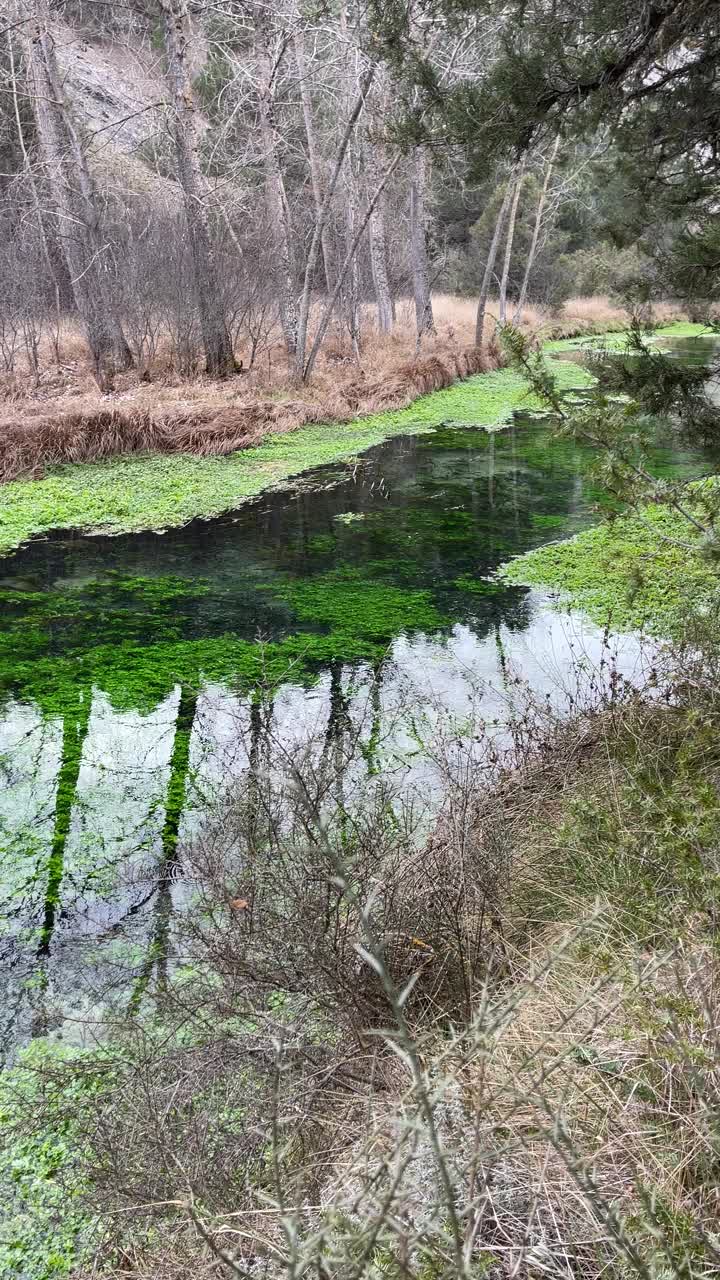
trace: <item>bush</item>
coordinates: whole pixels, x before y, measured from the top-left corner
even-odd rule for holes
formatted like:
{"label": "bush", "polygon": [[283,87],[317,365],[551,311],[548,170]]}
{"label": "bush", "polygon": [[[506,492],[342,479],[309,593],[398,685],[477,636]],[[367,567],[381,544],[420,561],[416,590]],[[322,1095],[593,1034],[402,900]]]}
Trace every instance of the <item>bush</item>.
{"label": "bush", "polygon": [[557,263],[557,269],[567,283],[570,294],[586,296],[600,294],[624,297],[632,286],[646,277],[650,264],[635,245],[621,249],[604,242],[592,248],[580,249],[573,253],[561,255]]}

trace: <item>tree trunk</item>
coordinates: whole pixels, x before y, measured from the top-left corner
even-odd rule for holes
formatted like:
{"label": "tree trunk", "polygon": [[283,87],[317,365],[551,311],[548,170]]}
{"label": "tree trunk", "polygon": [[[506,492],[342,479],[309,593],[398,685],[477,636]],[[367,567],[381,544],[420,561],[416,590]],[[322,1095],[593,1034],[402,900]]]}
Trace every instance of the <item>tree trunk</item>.
{"label": "tree trunk", "polygon": [[[378,328],[382,332],[392,331],[394,321],[392,299],[389,282],[387,237],[385,220],[384,203],[381,197],[374,206],[369,220],[371,260],[373,278],[377,307]],[[368,145],[366,167],[370,191],[374,190],[380,183],[380,167],[378,163],[376,144],[371,141]]]}
{"label": "tree trunk", "polygon": [[333,293],[327,303],[316,332],[314,340],[303,371],[304,382],[310,377],[322,342],[331,318],[332,312],[341,290],[347,273],[353,263],[361,239],[376,203],[381,197],[401,158],[399,151],[386,170],[377,188],[370,198],[368,206],[339,270]]}
{"label": "tree trunk", "polygon": [[[342,173],[348,149],[365,102],[366,95],[375,73],[375,66],[371,65],[362,78],[357,98],[346,125],[339,145],[332,177],[316,216],[314,231],[306,263],[298,323],[296,355],[296,373],[301,380],[304,375],[305,356],[312,287],[322,235],[327,222],[330,205]],[[351,173],[348,185],[348,235],[352,235],[352,226],[354,218],[355,185]],[[355,353],[359,357],[359,346],[355,324],[351,320],[351,332]],[[357,303],[353,315],[357,317]],[[357,287],[353,294],[357,298]]]}
{"label": "tree trunk", "polygon": [[526,300],[530,276],[533,267],[536,254],[549,185],[560,142],[560,135],[557,134],[546,168],[543,185],[538,203],[532,239],[517,305],[513,318],[513,324],[518,326]]}
{"label": "tree trunk", "polygon": [[221,379],[238,371],[226,322],[205,199],[205,185],[200,165],[198,139],[198,122],[188,58],[192,43],[192,30],[185,0],[157,0],[162,14],[164,44],[167,63],[167,80],[171,93],[173,113],[173,129],[178,177],[183,193],[185,211],[192,256],[195,290],[208,374]]}
{"label": "tree trunk", "polygon": [[491,283],[499,244],[512,193],[513,183],[511,178],[507,185],[505,193],[497,218],[489,250],[479,296],[476,320],[476,330],[475,339],[477,347],[482,347],[484,334],[484,324]]}
{"label": "tree trunk", "polygon": [[430,289],[425,202],[426,182],[426,158],[425,149],[419,146],[413,152],[410,203],[410,233],[412,269],[415,303],[418,345],[424,335],[435,332],[435,326]]}
{"label": "tree trunk", "polygon": [[499,301],[499,324],[504,325],[506,321],[507,299],[507,287],[511,263],[516,220],[519,201],[524,172],[524,157],[516,177],[509,218],[502,275],[500,284]]}
{"label": "tree trunk", "polygon": [[20,110],[13,44],[9,31],[7,37],[7,43],[14,117],[17,136],[30,189],[31,197],[39,232],[42,254],[48,273],[48,278],[57,284],[43,220],[41,206],[31,162],[26,146]]}
{"label": "tree trunk", "polygon": [[77,309],[86,331],[98,383],[103,390],[110,390],[116,371],[132,366],[132,355],[121,326],[117,304],[105,263],[107,245],[103,244],[97,198],[85,155],[63,96],[51,31],[48,0],[35,0],[31,18],[24,29],[28,64],[39,140],[54,213],[62,232],[60,239]]}
{"label": "tree trunk", "polygon": [[357,248],[353,248],[356,242],[358,191],[356,176],[352,171],[352,156],[346,195],[346,245],[348,264],[345,295],[346,305],[346,317],[351,345],[355,360],[359,365],[360,357],[359,274],[358,269]]}
{"label": "tree trunk", "polygon": [[[321,165],[317,145],[311,97],[305,59],[304,38],[302,30],[298,30],[294,38],[295,57],[298,74],[300,95],[307,143],[308,157],[316,219],[320,220],[323,210],[324,196]],[[327,293],[331,294],[334,286],[335,274],[334,257],[327,219],[325,218],[321,233],[321,244]]]}
{"label": "tree trunk", "polygon": [[290,212],[278,155],[278,138],[274,120],[273,93],[273,72],[266,42],[266,11],[263,6],[257,4],[254,8],[254,44],[258,73],[258,104],[268,222],[273,244],[277,293],[282,328],[288,355],[294,356],[297,350],[298,318],[297,282],[292,242]]}

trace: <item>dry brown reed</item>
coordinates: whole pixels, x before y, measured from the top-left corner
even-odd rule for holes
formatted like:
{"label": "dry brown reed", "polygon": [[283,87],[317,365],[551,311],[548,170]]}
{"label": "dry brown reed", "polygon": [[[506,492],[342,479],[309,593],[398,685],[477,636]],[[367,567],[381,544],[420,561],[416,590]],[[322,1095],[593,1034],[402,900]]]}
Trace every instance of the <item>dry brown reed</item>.
{"label": "dry brown reed", "polygon": [[[47,343],[42,350],[40,381],[18,371],[5,379],[0,392],[0,458],[0,482],[41,475],[50,466],[140,453],[227,454],[255,443],[267,432],[284,432],[309,423],[339,423],[382,410],[405,407],[422,394],[443,388],[464,377],[498,368],[503,357],[492,333],[481,350],[474,345],[474,301],[440,294],[434,301],[437,334],[426,340],[418,352],[410,310],[401,303],[395,328],[391,335],[377,333],[372,307],[363,316],[363,341],[358,365],[346,337],[339,332],[328,334],[310,386],[296,386],[282,346],[273,341],[250,370],[225,383],[201,377],[185,382],[171,369],[167,351],[161,342],[149,382],[133,374],[119,376],[115,392],[102,396],[95,385],[80,333],[68,323],[60,336],[60,362],[53,363]],[[622,328],[625,314],[605,298],[580,298],[569,301],[559,317],[528,306],[523,313],[521,326],[542,338],[567,337]],[[655,309],[659,322],[679,317],[678,308],[663,304]],[[494,324],[493,305],[487,314]]]}

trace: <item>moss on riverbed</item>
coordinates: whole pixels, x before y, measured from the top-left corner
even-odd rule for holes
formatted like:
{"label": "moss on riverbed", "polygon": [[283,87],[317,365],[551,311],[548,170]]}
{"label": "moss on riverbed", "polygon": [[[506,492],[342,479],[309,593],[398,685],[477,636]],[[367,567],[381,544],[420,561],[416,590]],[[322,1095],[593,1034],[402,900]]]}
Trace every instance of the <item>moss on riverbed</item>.
{"label": "moss on riverbed", "polygon": [[557,592],[565,605],[580,608],[601,625],[610,624],[616,631],[643,628],[656,634],[679,637],[685,633],[689,619],[707,614],[718,601],[718,566],[702,556],[699,541],[688,521],[668,507],[649,506],[638,515],[628,515],[590,529],[565,542],[551,543],[524,554],[503,567],[501,577],[509,583],[545,587]]}

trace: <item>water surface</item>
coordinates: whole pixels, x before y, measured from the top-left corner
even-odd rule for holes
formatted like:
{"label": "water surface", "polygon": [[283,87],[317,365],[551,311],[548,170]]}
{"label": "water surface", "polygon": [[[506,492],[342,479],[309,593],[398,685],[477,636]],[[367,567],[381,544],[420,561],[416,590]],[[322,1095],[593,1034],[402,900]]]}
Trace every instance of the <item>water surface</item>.
{"label": "water surface", "polygon": [[[335,758],[354,733],[366,747],[354,771],[391,772],[429,801],[435,784],[429,764],[418,757],[418,727],[442,716],[479,716],[500,726],[511,713],[520,677],[549,699],[562,702],[578,658],[591,665],[602,659],[602,634],[582,618],[559,614],[541,595],[493,580],[500,562],[546,541],[572,535],[596,518],[597,493],[585,477],[587,455],[571,442],[554,440],[548,423],[517,421],[500,432],[442,427],[428,435],[394,438],[351,463],[315,470],[284,490],[267,493],[234,515],[168,532],[109,538],[56,534],[0,562],[0,836],[2,861],[0,959],[6,996],[0,1016],[0,1038],[5,1046],[34,1032],[74,1037],[93,1010],[88,975],[123,992],[149,989],[166,965],[172,913],[183,897],[183,847],[220,788],[271,754],[271,743],[296,752],[311,736]],[[689,476],[715,468],[711,461],[669,446],[654,450],[653,465],[662,474]],[[639,661],[639,640],[631,635],[619,641],[618,666],[631,678]]]}

